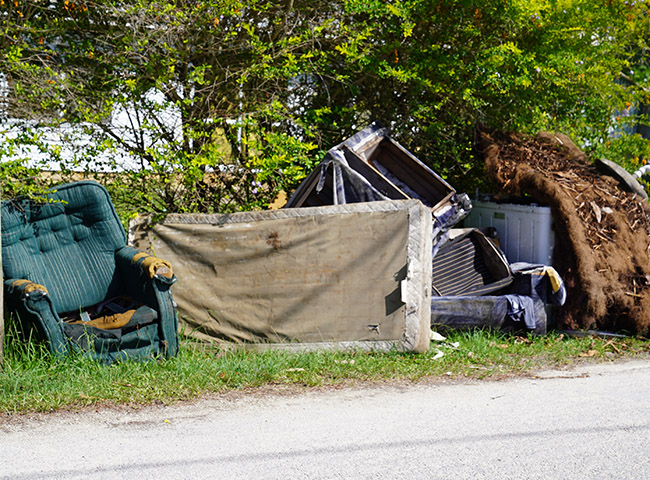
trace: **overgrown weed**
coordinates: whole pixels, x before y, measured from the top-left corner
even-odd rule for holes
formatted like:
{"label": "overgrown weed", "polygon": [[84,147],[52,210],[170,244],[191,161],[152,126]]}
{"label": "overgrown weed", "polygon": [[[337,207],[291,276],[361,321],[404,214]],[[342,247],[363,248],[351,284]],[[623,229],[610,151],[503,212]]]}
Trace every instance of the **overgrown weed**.
{"label": "overgrown weed", "polygon": [[353,383],[402,381],[413,382],[433,380],[437,378],[498,378],[530,374],[540,369],[570,366],[583,361],[607,361],[647,356],[650,351],[650,342],[636,338],[604,338],[589,336],[575,339],[555,332],[543,337],[510,335],[491,331],[451,332],[445,341],[432,342],[429,352],[422,354],[399,352],[295,352],[271,350],[259,351],[227,349],[183,339],[179,357],[142,363],[127,361],[104,365],[77,354],[60,357],[53,356],[41,345],[30,342],[19,342],[11,332],[7,335],[5,360],[0,377],[0,413],[9,414],[83,408],[89,406],[165,404],[238,389],[275,385],[313,387]]}

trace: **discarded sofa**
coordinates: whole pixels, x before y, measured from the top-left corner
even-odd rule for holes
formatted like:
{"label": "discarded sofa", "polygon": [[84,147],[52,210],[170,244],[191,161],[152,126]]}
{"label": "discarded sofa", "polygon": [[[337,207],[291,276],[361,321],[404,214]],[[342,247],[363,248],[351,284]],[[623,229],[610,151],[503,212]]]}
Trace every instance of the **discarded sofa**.
{"label": "discarded sofa", "polygon": [[47,193],[47,199],[42,202],[22,198],[3,201],[1,207],[2,231],[2,263],[4,279],[5,311],[17,321],[19,333],[26,337],[44,340],[52,354],[64,355],[73,350],[107,363],[127,359],[141,360],[164,356],[175,356],[178,351],[178,333],[176,311],[170,288],[176,280],[169,263],[126,246],[126,235],[107,191],[98,182],[80,181],[59,186]]}
{"label": "discarded sofa", "polygon": [[[471,202],[466,194],[458,193],[444,180],[388,135],[388,130],[375,123],[328,151],[323,161],[303,182],[285,205],[291,208],[321,205],[334,205],[402,198],[417,199],[430,209],[432,217],[432,275],[431,326],[438,328],[459,328],[479,326],[508,329],[522,329],[544,334],[547,328],[546,304],[551,302],[551,295],[533,295],[535,288],[550,292],[549,275],[535,276],[536,286],[531,288],[531,273],[524,273],[539,266],[534,265],[520,266],[518,272],[513,271],[505,256],[481,230],[453,228],[472,210]],[[553,302],[561,298],[562,284],[554,293]]]}

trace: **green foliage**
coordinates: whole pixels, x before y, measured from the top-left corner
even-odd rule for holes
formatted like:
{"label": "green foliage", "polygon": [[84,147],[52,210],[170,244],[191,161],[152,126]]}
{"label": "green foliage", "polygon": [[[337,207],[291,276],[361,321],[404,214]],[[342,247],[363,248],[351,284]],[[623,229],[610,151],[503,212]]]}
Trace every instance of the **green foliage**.
{"label": "green foliage", "polygon": [[[171,2],[137,2],[55,3],[44,9],[39,2],[0,3],[0,15],[9,25],[0,40],[6,48],[0,58],[0,71],[9,78],[8,117],[26,119],[24,125],[10,125],[9,134],[47,129],[54,141],[48,145],[20,133],[22,154],[25,158],[35,146],[49,148],[43,155],[51,164],[55,154],[61,158],[67,179],[76,172],[90,175],[98,171],[120,172],[117,176],[101,176],[127,214],[132,211],[186,212],[191,211],[229,211],[266,206],[278,189],[294,186],[311,162],[297,165],[314,146],[309,140],[301,145],[302,130],[286,111],[281,118],[267,114],[298,95],[288,90],[289,81],[303,70],[303,63],[315,61],[314,49],[304,47],[312,41],[312,24],[283,5],[225,0],[186,4]],[[309,15],[314,8],[300,4],[299,9]],[[271,159],[259,160],[259,152],[270,153]],[[31,156],[29,164],[43,167]],[[8,152],[2,158],[15,158]],[[262,190],[254,182],[264,183]]]}
{"label": "green foliage", "polygon": [[315,158],[323,155],[315,155],[317,147],[314,143],[299,140],[294,137],[282,132],[272,132],[266,131],[257,125],[251,125],[251,135],[248,145],[251,152],[247,166],[256,175],[251,192],[255,199],[254,207],[264,208],[268,207],[268,199],[273,198],[281,191],[289,192],[296,188],[304,177],[310,173],[316,163]]}
{"label": "green foliage", "polygon": [[346,44],[355,46],[341,50],[349,76],[355,78],[357,110],[352,115],[365,111],[368,118],[380,118],[390,125],[398,136],[441,172],[462,183],[464,174],[480,175],[473,147],[476,130],[483,127],[530,133],[544,129],[561,130],[577,139],[585,147],[593,146],[607,139],[614,111],[626,102],[641,101],[639,91],[619,82],[620,73],[629,70],[634,54],[646,49],[649,15],[645,3],[563,1],[448,1],[432,2],[416,0],[390,3],[349,0],[346,5],[355,13],[355,38]]}
{"label": "green foliage", "polygon": [[[375,119],[381,121],[406,146],[460,189],[471,189],[483,176],[480,157],[475,150],[475,138],[481,127],[530,133],[545,129],[566,132],[584,149],[627,165],[648,150],[646,141],[610,139],[620,127],[616,116],[630,105],[648,104],[649,86],[648,41],[650,16],[646,2],[566,0],[440,0],[407,0],[384,2],[363,0],[266,2],[262,1],[212,0],[195,3],[138,0],[85,3],[18,1],[0,3],[0,71],[8,80],[5,117],[25,120],[3,128],[17,150],[0,152],[4,160],[30,157],[31,165],[43,167],[30,153],[36,148],[41,159],[60,164],[64,174],[116,171],[122,174],[103,178],[126,211],[226,211],[265,207],[280,189],[292,189],[328,149]],[[48,142],[38,137],[46,126]]]}

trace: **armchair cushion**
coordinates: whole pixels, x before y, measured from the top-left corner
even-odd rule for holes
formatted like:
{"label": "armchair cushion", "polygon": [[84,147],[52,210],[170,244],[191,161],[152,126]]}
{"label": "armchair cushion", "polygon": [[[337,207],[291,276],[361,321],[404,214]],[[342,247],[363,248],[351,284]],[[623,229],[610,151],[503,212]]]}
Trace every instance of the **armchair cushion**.
{"label": "armchair cushion", "polygon": [[115,295],[119,287],[115,266],[115,251],[126,244],[126,235],[106,190],[95,182],[85,181],[61,186],[51,193],[47,204],[39,204],[27,199],[3,201],[2,218],[3,241],[2,246],[4,278],[27,279],[46,286],[55,308],[59,312],[74,311],[80,307],[98,303],[107,297]]}

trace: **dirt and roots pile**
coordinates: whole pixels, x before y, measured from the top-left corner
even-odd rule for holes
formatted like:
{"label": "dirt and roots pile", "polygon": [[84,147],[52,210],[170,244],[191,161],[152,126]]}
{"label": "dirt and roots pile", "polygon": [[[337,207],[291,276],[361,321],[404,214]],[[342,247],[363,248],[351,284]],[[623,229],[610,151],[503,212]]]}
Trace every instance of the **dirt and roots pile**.
{"label": "dirt and roots pile", "polygon": [[650,207],[647,201],[624,190],[615,179],[599,172],[579,149],[565,135],[543,133],[534,138],[526,138],[507,134],[482,133],[481,144],[488,173],[499,189],[507,195],[528,198],[551,207],[556,238],[553,264],[564,279],[567,289],[567,303],[560,309],[558,320],[559,328],[623,330],[643,335],[650,333]]}

